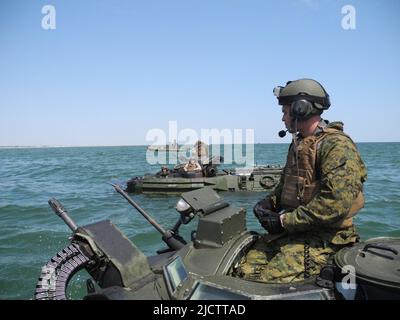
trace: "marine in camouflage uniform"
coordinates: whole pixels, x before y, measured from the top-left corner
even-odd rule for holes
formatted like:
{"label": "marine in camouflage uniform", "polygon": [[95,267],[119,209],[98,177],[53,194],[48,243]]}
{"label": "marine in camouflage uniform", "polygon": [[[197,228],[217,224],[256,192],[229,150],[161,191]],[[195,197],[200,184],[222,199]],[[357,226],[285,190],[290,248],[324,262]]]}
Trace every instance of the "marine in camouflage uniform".
{"label": "marine in camouflage uniform", "polygon": [[[317,115],[320,120],[316,129],[312,135],[303,138],[299,132],[290,146],[284,171],[279,184],[272,194],[265,200],[256,205],[255,213],[260,223],[270,232],[258,239],[233,275],[256,281],[284,283],[299,281],[319,273],[321,268],[333,254],[343,247],[357,242],[359,238],[351,218],[364,206],[363,184],[367,176],[366,169],[354,143],[343,131],[343,124],[339,122],[329,123],[318,116],[323,112],[313,107],[308,117]],[[257,205],[267,209],[265,215],[256,209]],[[284,210],[284,214],[281,216],[276,213]],[[271,228],[271,221],[276,226]]]}

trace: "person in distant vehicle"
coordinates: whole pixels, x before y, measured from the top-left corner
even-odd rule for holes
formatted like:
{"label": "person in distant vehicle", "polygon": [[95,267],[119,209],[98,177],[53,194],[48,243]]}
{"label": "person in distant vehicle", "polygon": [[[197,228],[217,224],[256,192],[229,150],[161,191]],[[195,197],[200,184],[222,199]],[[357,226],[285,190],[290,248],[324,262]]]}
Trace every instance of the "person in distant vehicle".
{"label": "person in distant vehicle", "polygon": [[192,149],[192,157],[196,159],[197,159],[198,162],[202,164],[207,164],[209,159],[208,145],[203,142],[199,140],[200,141],[197,141]]}
{"label": "person in distant vehicle", "polygon": [[355,144],[343,131],[343,123],[339,122],[330,123],[319,116],[330,107],[329,96],[320,83],[310,78],[287,82],[286,87],[278,87],[273,90],[282,108],[283,115],[282,119],[288,131],[293,134],[293,140],[290,145],[284,170],[280,182],[272,194],[257,203],[254,208],[255,215],[268,234],[258,239],[241,262],[233,275],[254,281],[284,283],[299,281],[318,274],[332,255],[345,246],[352,245],[359,240],[352,218],[364,205],[363,185],[367,177],[367,171]]}
{"label": "person in distant vehicle", "polygon": [[202,168],[200,164],[193,158],[191,158],[188,163],[184,166],[184,171],[187,172],[201,172],[202,170]]}
{"label": "person in distant vehicle", "polygon": [[170,173],[169,169],[167,168],[169,167],[163,166],[162,166],[160,171],[156,174],[159,176],[163,177],[167,177]]}

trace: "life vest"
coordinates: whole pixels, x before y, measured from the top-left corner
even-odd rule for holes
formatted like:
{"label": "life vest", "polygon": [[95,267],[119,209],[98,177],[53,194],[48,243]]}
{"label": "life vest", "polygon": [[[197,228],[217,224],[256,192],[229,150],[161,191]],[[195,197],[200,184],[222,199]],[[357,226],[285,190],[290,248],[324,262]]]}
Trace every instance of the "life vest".
{"label": "life vest", "polygon": [[[318,148],[323,139],[330,135],[342,135],[348,137],[353,144],[351,138],[341,131],[333,128],[323,128],[321,134],[307,137],[301,140],[297,146],[292,142],[288,153],[286,165],[284,169],[284,183],[280,199],[280,204],[283,209],[293,210],[302,205],[306,205],[321,191],[321,181],[316,169]],[[345,229],[353,225],[352,217],[356,215],[359,210],[364,207],[364,196],[361,190],[353,203],[349,211],[343,219],[336,223],[329,226],[336,229]],[[296,161],[296,147],[297,149],[297,164]]]}

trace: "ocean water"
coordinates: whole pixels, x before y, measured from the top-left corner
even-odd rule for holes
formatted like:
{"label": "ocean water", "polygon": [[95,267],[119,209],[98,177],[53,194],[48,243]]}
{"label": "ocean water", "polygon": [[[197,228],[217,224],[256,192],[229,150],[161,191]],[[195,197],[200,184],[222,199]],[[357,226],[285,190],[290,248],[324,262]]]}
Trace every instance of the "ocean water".
{"label": "ocean water", "polygon": [[[42,266],[56,253],[67,245],[70,232],[66,225],[52,212],[47,203],[49,198],[54,197],[61,201],[74,221],[80,226],[109,218],[116,225],[146,254],[153,254],[161,247],[159,234],[107,183],[112,182],[122,182],[134,176],[158,171],[160,165],[149,165],[146,161],[146,147],[133,146],[131,147],[95,147],[0,149],[0,299],[32,299],[37,280]],[[400,143],[360,143],[358,147],[368,169],[368,179],[365,184],[366,206],[354,220],[363,239],[380,236],[400,236]],[[178,216],[174,208],[178,196],[159,196],[135,195],[134,199],[164,227],[172,227]],[[228,202],[247,209],[247,227],[260,232],[260,227],[253,216],[252,208],[256,201],[263,197],[262,193],[229,193],[220,193]],[[284,164],[288,144],[256,144],[255,149],[255,158],[258,164]],[[183,226],[181,233],[187,237],[196,226],[194,220],[191,224]],[[85,291],[78,278],[76,286],[78,291]]]}

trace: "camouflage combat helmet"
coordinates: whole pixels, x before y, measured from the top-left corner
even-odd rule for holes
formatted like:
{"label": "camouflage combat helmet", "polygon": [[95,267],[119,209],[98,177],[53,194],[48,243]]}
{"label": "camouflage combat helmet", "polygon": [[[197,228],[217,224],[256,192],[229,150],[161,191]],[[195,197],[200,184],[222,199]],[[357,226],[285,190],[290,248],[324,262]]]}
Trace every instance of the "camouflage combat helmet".
{"label": "camouflage combat helmet", "polygon": [[330,100],[328,94],[320,83],[311,79],[300,79],[293,81],[288,81],[285,87],[279,86],[273,89],[274,94],[278,99],[279,105],[291,105],[291,115],[295,118],[302,120],[307,119],[314,115],[321,114],[322,112],[330,107]]}

